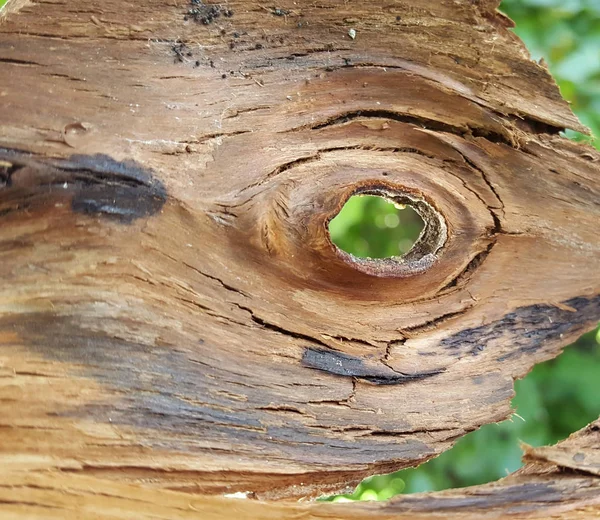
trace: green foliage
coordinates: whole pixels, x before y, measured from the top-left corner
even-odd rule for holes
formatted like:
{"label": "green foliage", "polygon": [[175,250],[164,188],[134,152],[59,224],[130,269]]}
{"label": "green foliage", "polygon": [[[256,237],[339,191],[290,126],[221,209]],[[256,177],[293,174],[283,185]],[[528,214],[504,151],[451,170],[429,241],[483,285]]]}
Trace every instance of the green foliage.
{"label": "green foliage", "polygon": [[[460,487],[496,480],[521,467],[520,441],[536,446],[555,443],[597,418],[600,413],[600,393],[597,388],[600,371],[600,330],[584,336],[557,358],[537,366],[523,380],[515,382],[516,395],[512,403],[518,414],[503,423],[488,425],[462,438],[452,449],[418,468],[372,477],[362,482],[353,494],[332,498],[336,501],[385,499],[396,494]],[[524,40],[534,59],[544,58],[557,81],[564,97],[571,101],[573,110],[596,136],[600,136],[600,0],[504,0],[501,9],[517,22],[515,32]],[[382,236],[377,238],[376,212],[391,210],[361,198],[351,202],[346,221],[339,219],[332,230],[334,241],[347,251],[358,251],[363,256],[386,256],[384,229],[378,229]],[[411,238],[414,230],[401,219],[401,225],[393,230],[393,241]],[[565,135],[577,140],[591,140],[586,136],[568,130]],[[371,237],[372,251],[366,246],[365,236]],[[600,140],[592,143],[600,147]]]}
{"label": "green foliage", "polygon": [[[516,22],[515,32],[522,38],[534,59],[544,58],[559,85],[562,95],[572,103],[572,108],[582,122],[591,129],[592,134],[596,136],[595,145],[600,146],[598,139],[600,135],[600,0],[504,0],[501,9]],[[584,136],[572,132],[566,133],[578,140]]]}
{"label": "green foliage", "polygon": [[347,495],[341,495],[332,497],[331,501],[336,502],[344,502],[358,500],[385,500],[395,495],[402,493],[405,487],[405,481],[396,474],[388,475],[375,475],[364,480],[357,487],[353,494]]}
{"label": "green foliage", "polygon": [[403,255],[411,248],[424,227],[424,223],[416,211],[409,206],[399,206],[380,197],[374,196],[354,196],[349,199],[340,212],[329,224],[329,229],[332,241],[343,250],[358,257],[382,258]]}

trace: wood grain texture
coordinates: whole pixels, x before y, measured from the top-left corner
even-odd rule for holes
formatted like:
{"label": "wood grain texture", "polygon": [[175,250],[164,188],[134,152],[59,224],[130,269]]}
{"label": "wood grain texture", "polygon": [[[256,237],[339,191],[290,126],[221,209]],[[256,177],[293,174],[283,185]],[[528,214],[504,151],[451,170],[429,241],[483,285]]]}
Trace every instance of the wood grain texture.
{"label": "wood grain texture", "polygon": [[[0,291],[0,464],[17,461],[31,481],[53,475],[162,498],[162,489],[209,494],[251,492],[261,499],[305,497],[346,489],[368,475],[416,465],[448,449],[461,435],[509,415],[514,381],[597,323],[600,313],[598,152],[560,137],[563,128],[582,130],[545,68],[531,61],[493,1],[432,2],[423,0],[351,3],[338,0],[300,5],[284,1],[276,8],[241,0],[210,8],[203,4],[73,0],[69,2],[30,2],[0,21]],[[429,227],[410,256],[402,260],[358,261],[334,248],[326,227],[351,194],[378,193],[419,207]],[[558,478],[550,492],[579,499],[579,481]]]}
{"label": "wood grain texture", "polygon": [[299,518],[310,520],[340,519],[359,520],[373,518],[382,520],[464,519],[508,518],[517,520],[541,518],[580,519],[597,518],[600,510],[600,481],[597,477],[597,463],[593,470],[581,452],[600,445],[600,420],[555,446],[527,451],[528,464],[517,472],[495,483],[447,491],[394,497],[386,502],[325,503],[305,502],[294,503],[261,501],[250,499],[200,496],[165,490],[157,490],[70,473],[36,473],[18,470],[24,461],[14,460],[12,473],[9,467],[0,472],[0,506],[5,518],[37,518],[46,519],[72,517],[103,519],[184,519],[295,520]]}

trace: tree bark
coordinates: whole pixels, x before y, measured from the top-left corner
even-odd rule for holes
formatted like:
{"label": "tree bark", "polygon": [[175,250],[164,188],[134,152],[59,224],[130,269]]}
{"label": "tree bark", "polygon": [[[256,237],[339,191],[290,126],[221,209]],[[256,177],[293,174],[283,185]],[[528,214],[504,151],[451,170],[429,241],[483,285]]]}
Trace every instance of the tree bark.
{"label": "tree bark", "polygon": [[356,520],[372,519],[382,520],[469,519],[504,518],[519,519],[548,518],[575,519],[596,518],[600,507],[600,459],[598,454],[600,421],[596,422],[556,446],[534,449],[526,447],[526,465],[516,473],[494,483],[440,492],[397,496],[385,502],[356,502],[351,504],[306,502],[270,502],[213,496],[202,496],[165,490],[157,490],[65,472],[51,474],[34,472],[0,473],[0,502],[7,518],[71,518],[75,512],[86,518],[111,519],[128,518],[201,519],[210,520],[230,519],[241,520],[269,519],[278,520],[295,520],[299,518],[311,520],[341,519]]}
{"label": "tree bark", "polygon": [[[14,516],[61,516],[65,510],[80,510],[103,519],[121,510],[151,517],[160,507],[164,518],[231,514],[231,502],[207,495],[242,492],[261,499],[312,497],[346,489],[365,476],[416,465],[441,453],[467,432],[509,416],[514,381],[594,325],[600,316],[598,152],[559,135],[566,128],[584,131],[544,67],[532,61],[494,0],[435,2],[429,0],[260,4],[242,0],[219,4],[72,0],[68,2],[19,2],[0,23],[0,407],[1,507]],[[537,464],[544,451],[532,450],[533,468],[482,488],[398,499],[384,505],[293,505],[235,502],[236,517],[391,517],[415,511],[425,516],[463,504],[465,513],[534,515],[532,499],[542,511],[599,511],[597,472],[575,460],[574,474],[558,470],[570,465],[550,449],[552,470]],[[400,260],[359,260],[335,248],[326,225],[354,193],[372,193],[413,205],[427,225],[413,251]],[[511,486],[523,486],[524,506]],[[581,450],[587,461],[598,442]]]}

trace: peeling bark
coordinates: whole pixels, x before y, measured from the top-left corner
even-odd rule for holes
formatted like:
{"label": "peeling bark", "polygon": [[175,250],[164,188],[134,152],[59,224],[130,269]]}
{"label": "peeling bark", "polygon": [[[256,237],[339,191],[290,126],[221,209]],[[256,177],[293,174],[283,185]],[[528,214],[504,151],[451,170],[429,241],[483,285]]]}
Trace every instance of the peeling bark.
{"label": "peeling bark", "polygon": [[[560,137],[565,127],[583,131],[545,68],[531,61],[493,0],[442,2],[423,0],[299,5],[284,1],[276,8],[235,0],[224,6],[73,0],[67,3],[28,2],[0,21],[0,425],[0,479],[11,497],[0,501],[12,515],[64,515],[62,508],[118,508],[131,514],[134,497],[141,497],[140,519],[161,507],[165,518],[185,517],[192,502],[210,516],[231,507],[225,499],[203,496],[246,491],[261,499],[308,497],[346,489],[367,475],[414,466],[439,454],[467,432],[509,416],[514,381],[594,325],[600,316],[598,152]],[[497,511],[534,517],[533,502],[543,511],[598,511],[596,474],[518,474],[491,486],[344,509],[337,505],[286,505],[240,502],[235,516],[380,517],[458,512],[475,515]],[[351,195],[372,192],[416,205],[430,227],[405,259],[360,261],[332,246],[326,226]],[[97,488],[78,505],[59,490]],[[552,454],[554,465],[572,467]]]}

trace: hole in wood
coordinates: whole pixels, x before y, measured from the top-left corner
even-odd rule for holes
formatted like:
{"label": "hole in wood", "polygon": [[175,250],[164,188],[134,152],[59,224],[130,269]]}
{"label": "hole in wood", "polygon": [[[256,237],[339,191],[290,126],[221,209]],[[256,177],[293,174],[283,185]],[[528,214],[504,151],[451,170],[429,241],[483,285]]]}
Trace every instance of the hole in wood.
{"label": "hole in wood", "polygon": [[420,236],[425,226],[424,222],[417,211],[410,205],[402,205],[378,196],[361,194],[353,196],[348,200],[339,213],[329,224],[329,230],[332,242],[339,248],[348,253],[360,258],[389,258],[403,255],[409,252]]}
{"label": "hole in wood", "polygon": [[428,269],[437,260],[447,239],[447,227],[444,217],[432,204],[419,194],[392,188],[386,185],[361,187],[351,194],[337,214],[328,222],[329,237],[339,256],[358,270],[377,276],[402,277],[420,273]]}

